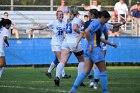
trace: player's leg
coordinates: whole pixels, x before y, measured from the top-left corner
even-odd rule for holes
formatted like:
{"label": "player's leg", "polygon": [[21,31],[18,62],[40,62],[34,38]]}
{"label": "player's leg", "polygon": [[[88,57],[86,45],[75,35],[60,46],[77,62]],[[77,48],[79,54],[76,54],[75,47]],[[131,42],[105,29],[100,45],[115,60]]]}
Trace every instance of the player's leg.
{"label": "player's leg", "polygon": [[52,78],[51,71],[52,73],[52,70],[56,67],[59,62],[57,57],[55,56],[54,62],[53,60],[52,63],[51,63],[49,68],[48,71],[45,72],[45,74],[49,77],[47,78]]}
{"label": "player's leg", "polygon": [[64,68],[64,67],[68,60],[71,54],[71,52],[70,51],[66,49],[62,49],[61,53],[61,57],[60,62],[57,66],[56,71],[56,78],[54,80],[56,86],[59,86],[60,81],[60,77],[62,73],[62,71]]}
{"label": "player's leg", "polygon": [[[60,61],[61,57],[61,45],[57,45],[54,47],[56,47],[54,52],[56,56],[58,59],[57,65]],[[63,74],[61,74],[64,79],[66,79],[71,77],[71,75],[66,74],[64,69],[63,67],[62,73]]]}
{"label": "player's leg", "polygon": [[108,86],[108,81],[106,67],[106,63],[103,61],[97,63],[96,64],[100,71],[100,81],[102,88],[103,93],[108,93],[107,84]]}
{"label": "player's leg", "polygon": [[94,83],[93,78],[93,72],[94,72],[92,68],[88,76],[89,82],[89,86],[90,88],[93,87]]}
{"label": "player's leg", "polygon": [[94,89],[97,89],[98,88],[98,84],[100,75],[100,72],[97,66],[94,64],[93,68],[94,66]]}
{"label": "player's leg", "polygon": [[100,77],[99,75],[100,81],[102,88],[103,93],[108,93],[108,89],[107,88],[108,82],[106,68],[106,64],[104,60],[105,60],[103,53],[103,51],[100,47],[96,47],[95,49],[94,47],[94,53],[95,51],[94,55],[94,59],[95,63],[98,68],[100,72]]}
{"label": "player's leg", "polygon": [[[84,61],[83,50],[82,50],[78,52],[73,52],[76,57],[77,58],[79,63],[78,66],[77,70],[78,72],[78,77],[83,71],[84,73]],[[83,82],[79,85],[81,86],[85,86],[85,84]]]}
{"label": "player's leg", "polygon": [[77,77],[69,93],[75,93],[77,89],[79,86],[88,75],[89,74],[91,69],[92,69],[93,63],[89,60],[85,60],[84,68],[84,72],[83,72],[78,76]]}
{"label": "player's leg", "polygon": [[1,78],[4,68],[4,66],[6,65],[5,61],[6,63],[5,58],[4,56],[0,56],[0,78]]}

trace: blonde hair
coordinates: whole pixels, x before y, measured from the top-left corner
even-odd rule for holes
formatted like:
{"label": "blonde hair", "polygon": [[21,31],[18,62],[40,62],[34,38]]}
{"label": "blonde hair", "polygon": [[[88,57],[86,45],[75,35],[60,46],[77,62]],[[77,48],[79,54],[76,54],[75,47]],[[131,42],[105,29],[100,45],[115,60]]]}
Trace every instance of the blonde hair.
{"label": "blonde hair", "polygon": [[73,20],[73,18],[79,14],[78,9],[76,6],[71,6],[69,9],[70,16],[69,19],[72,20]]}

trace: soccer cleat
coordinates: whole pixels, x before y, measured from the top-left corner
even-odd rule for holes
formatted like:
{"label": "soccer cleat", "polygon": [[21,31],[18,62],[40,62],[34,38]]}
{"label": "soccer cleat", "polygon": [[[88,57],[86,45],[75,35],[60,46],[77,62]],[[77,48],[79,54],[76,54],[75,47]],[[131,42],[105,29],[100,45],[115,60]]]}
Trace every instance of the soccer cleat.
{"label": "soccer cleat", "polygon": [[64,77],[61,78],[67,79],[71,77],[71,75],[65,74]]}
{"label": "soccer cleat", "polygon": [[60,81],[59,77],[56,77],[54,80],[55,86],[59,86],[60,85]]}
{"label": "soccer cleat", "polygon": [[79,85],[82,86],[86,86],[83,82]]}
{"label": "soccer cleat", "polygon": [[89,86],[91,89],[94,85],[94,82],[90,82]]}
{"label": "soccer cleat", "polygon": [[98,83],[96,82],[94,82],[94,84],[93,88],[96,89],[98,88]]}
{"label": "soccer cleat", "polygon": [[49,79],[53,78],[52,77],[51,73],[47,72],[45,72],[46,76],[48,76]]}

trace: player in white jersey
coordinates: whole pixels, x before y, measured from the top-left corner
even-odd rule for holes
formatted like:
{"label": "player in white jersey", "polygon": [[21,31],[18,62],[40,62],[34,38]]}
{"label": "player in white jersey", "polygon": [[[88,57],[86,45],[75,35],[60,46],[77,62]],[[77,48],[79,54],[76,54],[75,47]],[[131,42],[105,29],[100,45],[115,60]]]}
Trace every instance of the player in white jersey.
{"label": "player in white jersey", "polygon": [[56,73],[56,78],[54,80],[56,86],[59,86],[60,80],[60,76],[62,72],[62,70],[67,62],[72,52],[74,53],[77,58],[79,62],[78,67],[78,75],[82,73],[83,72],[84,64],[83,52],[82,45],[80,42],[77,49],[76,48],[76,43],[79,36],[79,34],[81,30],[82,21],[78,18],[79,12],[78,14],[78,10],[76,6],[71,6],[69,11],[70,15],[69,13],[69,19],[66,25],[66,36],[64,42],[63,40],[62,49],[60,62],[57,66]]}
{"label": "player in white jersey", "polygon": [[[64,18],[63,13],[62,11],[57,11],[56,14],[57,20],[55,20],[43,27],[43,26],[36,28],[32,28],[32,30],[40,29],[51,28],[53,29],[51,42],[51,46],[52,50],[55,54],[58,59],[58,63],[57,61],[52,62],[50,66],[50,67],[46,73],[46,74],[50,79],[51,77],[51,71],[52,71],[54,67],[56,67],[60,60],[61,52],[61,46],[64,39],[64,32],[66,29],[66,23],[67,22],[63,21],[63,16]],[[70,78],[71,76],[66,74],[64,70],[63,68],[63,70],[62,77],[66,78]]]}
{"label": "player in white jersey", "polygon": [[1,78],[4,68],[4,67],[6,64],[5,58],[4,45],[5,42],[7,48],[8,46],[9,48],[9,44],[7,40],[8,34],[8,30],[10,27],[12,23],[9,19],[4,19],[2,18],[0,22],[0,76]]}

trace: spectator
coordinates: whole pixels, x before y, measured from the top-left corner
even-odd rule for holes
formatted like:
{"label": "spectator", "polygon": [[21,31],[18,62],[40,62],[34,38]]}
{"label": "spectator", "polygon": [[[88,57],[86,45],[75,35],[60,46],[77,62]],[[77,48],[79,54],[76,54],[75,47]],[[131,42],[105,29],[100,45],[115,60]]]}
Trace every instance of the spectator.
{"label": "spectator", "polygon": [[139,0],[136,2],[138,3],[130,7],[130,11],[132,15],[132,11],[138,8],[138,4],[140,4],[140,0]]}
{"label": "spectator", "polygon": [[128,8],[126,4],[125,5],[124,0],[121,0],[115,4],[114,11],[114,16],[118,18],[118,21],[123,21],[126,16],[128,16]]}
{"label": "spectator", "polygon": [[83,23],[84,21],[84,24],[87,20],[88,22],[88,15],[84,15]]}
{"label": "spectator", "polygon": [[61,11],[65,14],[63,15],[68,15],[68,11],[70,11],[68,9],[67,2],[63,0],[61,0],[61,4],[62,5],[58,6],[57,11]]}
{"label": "spectator", "polygon": [[132,17],[134,17],[134,20],[140,20],[140,4],[138,4],[137,7],[137,9],[134,9],[132,13]]}
{"label": "spectator", "polygon": [[[17,43],[19,44],[23,43],[19,40],[19,34],[18,30],[14,27],[16,25],[12,23],[11,29],[10,33],[15,35],[16,39],[17,39]],[[9,16],[8,12],[4,12],[3,17],[5,19],[10,19],[8,18]]]}
{"label": "spectator", "polygon": [[132,17],[134,18],[134,30],[136,33],[137,28],[136,30],[137,26],[137,22],[140,22],[140,4],[138,4],[137,7],[137,9],[134,9],[132,13]]}
{"label": "spectator", "polygon": [[98,5],[98,4],[97,0],[93,0],[91,5],[89,6],[85,6],[85,4],[82,4],[82,6],[83,6],[85,10],[96,9],[99,11],[101,11],[101,5]]}

